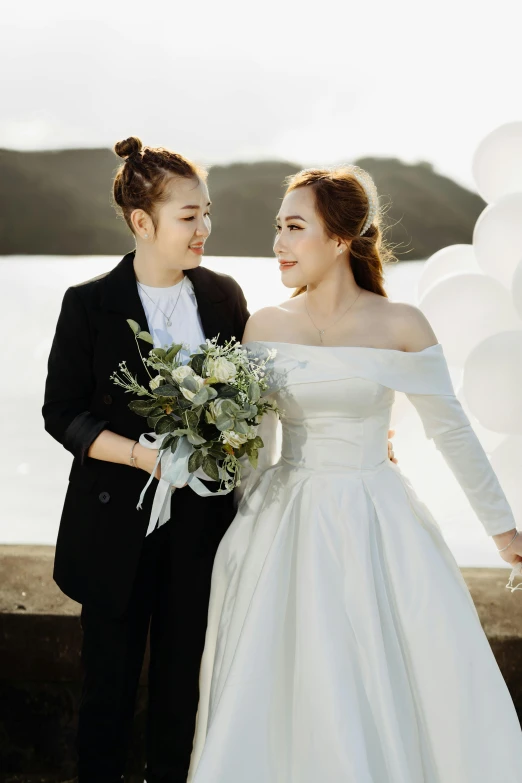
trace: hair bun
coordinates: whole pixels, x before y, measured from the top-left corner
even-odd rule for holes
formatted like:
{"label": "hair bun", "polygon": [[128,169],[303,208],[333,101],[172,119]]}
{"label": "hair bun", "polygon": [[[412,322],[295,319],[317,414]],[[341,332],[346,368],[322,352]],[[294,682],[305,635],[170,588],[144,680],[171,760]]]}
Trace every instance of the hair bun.
{"label": "hair bun", "polygon": [[132,136],[128,138],[118,142],[115,144],[114,149],[115,153],[120,157],[124,159],[128,159],[132,155],[141,151],[143,147],[142,141],[138,137]]}

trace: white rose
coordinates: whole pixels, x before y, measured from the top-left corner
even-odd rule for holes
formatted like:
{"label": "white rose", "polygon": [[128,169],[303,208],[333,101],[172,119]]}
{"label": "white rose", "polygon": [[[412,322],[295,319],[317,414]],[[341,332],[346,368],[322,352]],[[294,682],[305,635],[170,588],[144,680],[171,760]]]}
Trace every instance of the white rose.
{"label": "white rose", "polygon": [[192,391],[181,386],[180,388],[183,395],[187,400],[192,401],[197,392],[201,389],[204,384],[204,380],[202,377],[192,373],[191,378],[196,382],[198,387],[196,391]]}
{"label": "white rose", "polygon": [[164,379],[161,375],[157,375],[156,377],[150,380],[149,385],[151,390],[158,388],[160,384],[164,381]]}
{"label": "white rose", "polygon": [[227,444],[234,448],[238,448],[248,440],[248,436],[237,432],[229,430],[222,432],[223,441]]}
{"label": "white rose", "polygon": [[172,370],[172,378],[176,383],[181,384],[184,379],[189,375],[194,375],[192,368],[187,365],[182,365]]}
{"label": "white rose", "polygon": [[220,382],[228,382],[236,376],[237,370],[235,365],[224,357],[218,357],[214,359],[211,358],[207,360],[207,371],[210,377],[214,377]]}

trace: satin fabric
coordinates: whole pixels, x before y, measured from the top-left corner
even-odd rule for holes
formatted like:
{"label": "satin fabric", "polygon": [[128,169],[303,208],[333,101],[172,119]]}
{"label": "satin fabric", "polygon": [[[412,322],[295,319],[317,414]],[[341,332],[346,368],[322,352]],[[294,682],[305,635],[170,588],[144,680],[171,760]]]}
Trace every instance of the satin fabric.
{"label": "satin fabric", "polygon": [[495,475],[453,393],[441,345],[413,354],[369,348],[329,348],[271,343],[261,345],[276,349],[274,395],[282,411],[282,450],[277,462],[266,430],[265,464],[244,483],[237,516],[220,544],[214,565],[207,632],[200,679],[200,703],[188,782],[193,783],[461,783],[511,783],[521,775],[522,735],[516,712],[459,569],[436,522],[399,469],[387,459],[387,433],[395,389],[407,392],[420,413],[427,435],[437,442],[490,535],[512,528],[515,522]]}

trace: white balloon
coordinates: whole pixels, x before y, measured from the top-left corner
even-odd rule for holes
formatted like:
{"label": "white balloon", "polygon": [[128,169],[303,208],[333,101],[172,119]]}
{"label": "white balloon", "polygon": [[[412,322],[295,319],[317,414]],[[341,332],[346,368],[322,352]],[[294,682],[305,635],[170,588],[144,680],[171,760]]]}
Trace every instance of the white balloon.
{"label": "white balloon", "polygon": [[472,166],[473,174],[478,191],[487,202],[493,202],[509,193],[522,192],[522,122],[512,122],[499,127],[486,136],[479,145],[474,155]]}
{"label": "white balloon", "polygon": [[522,433],[522,330],[504,332],[491,336],[474,348],[464,365],[463,388],[465,398],[470,410],[483,426],[496,432],[509,434]]}
{"label": "white balloon", "polygon": [[448,363],[462,365],[472,349],[490,335],[512,329],[522,328],[522,323],[518,317],[512,302],[510,293],[495,279],[480,273],[463,273],[446,277],[431,287],[421,299],[419,306],[430,322],[439,340],[443,346]]}
{"label": "white balloon", "polygon": [[505,196],[495,203],[485,208],[479,217],[476,223],[473,236],[473,245],[479,266],[487,273],[498,279],[510,289],[514,271],[522,256],[522,192]]}
{"label": "white balloon", "polygon": [[512,281],[512,296],[514,305],[517,311],[520,318],[522,318],[522,259],[516,268]]}
{"label": "white balloon", "polygon": [[522,483],[521,479],[522,467],[522,437],[514,435],[509,437],[492,452],[491,457],[491,464],[496,474],[510,504],[518,527],[522,522]]}
{"label": "white balloon", "polygon": [[417,297],[419,300],[432,285],[448,275],[464,271],[471,271],[480,272],[481,270],[476,259],[473,245],[457,244],[443,248],[434,254],[426,261],[417,285]]}
{"label": "white balloon", "polygon": [[507,435],[492,431],[484,427],[473,414],[467,404],[462,386],[461,385],[456,394],[457,398],[461,404],[464,411],[468,418],[473,429],[486,453],[491,454],[507,437]]}

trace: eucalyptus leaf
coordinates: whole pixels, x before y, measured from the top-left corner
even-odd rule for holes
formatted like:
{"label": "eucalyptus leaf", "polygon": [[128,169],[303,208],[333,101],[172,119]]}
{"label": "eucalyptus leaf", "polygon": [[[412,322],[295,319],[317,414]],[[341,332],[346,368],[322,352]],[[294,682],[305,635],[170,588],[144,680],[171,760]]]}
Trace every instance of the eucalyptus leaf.
{"label": "eucalyptus leaf", "polygon": [[257,469],[258,463],[258,452],[259,451],[255,450],[251,452],[248,452],[248,458],[250,463],[254,470]]}
{"label": "eucalyptus leaf", "polygon": [[210,400],[215,399],[218,395],[218,394],[216,390],[212,385],[209,385],[205,387],[207,389],[208,395],[208,399]]}
{"label": "eucalyptus leaf", "polygon": [[209,397],[207,388],[203,386],[195,395],[192,400],[193,405],[202,405],[207,402]]}
{"label": "eucalyptus leaf", "polygon": [[188,469],[190,473],[194,473],[197,469],[201,467],[203,462],[204,456],[201,450],[198,449],[193,452],[189,459],[188,464]]}
{"label": "eucalyptus leaf", "polygon": [[212,456],[208,456],[203,459],[202,467],[205,473],[212,479],[216,481],[220,481],[219,469],[216,461]]}
{"label": "eucalyptus leaf", "polygon": [[230,417],[234,417],[238,413],[241,411],[240,406],[236,404],[233,400],[229,399],[224,399],[220,407],[220,412]]}
{"label": "eucalyptus leaf", "polygon": [[234,425],[234,420],[228,417],[223,415],[218,417],[216,422],[216,426],[220,431],[224,431],[232,429]]}
{"label": "eucalyptus leaf", "polygon": [[186,389],[194,393],[198,391],[199,387],[198,383],[192,376],[188,375],[187,377],[183,379],[181,386]]}
{"label": "eucalyptus leaf", "polygon": [[153,339],[151,335],[146,331],[141,331],[137,334],[137,338],[141,339],[144,341],[153,345]]}
{"label": "eucalyptus leaf", "polygon": [[240,420],[236,420],[235,424],[234,425],[234,430],[239,433],[245,435],[248,433],[248,426],[245,422],[245,421]]}
{"label": "eucalyptus leaf", "polygon": [[256,436],[252,441],[255,447],[258,448],[263,448],[264,446],[264,442],[260,436]]}
{"label": "eucalyptus leaf", "polygon": [[205,443],[205,439],[195,432],[191,430],[192,431],[189,431],[187,435],[187,439],[191,444],[195,446],[199,446]]}
{"label": "eucalyptus leaf", "polygon": [[139,324],[135,321],[131,319],[127,319],[127,322],[130,327],[136,336],[141,330],[141,328]]}

